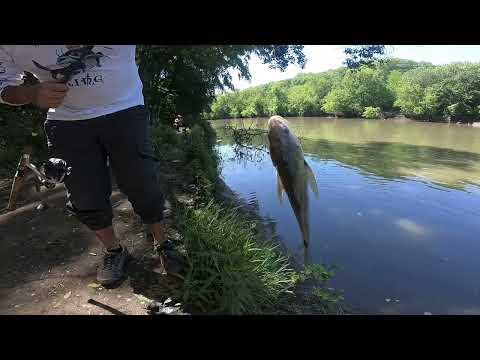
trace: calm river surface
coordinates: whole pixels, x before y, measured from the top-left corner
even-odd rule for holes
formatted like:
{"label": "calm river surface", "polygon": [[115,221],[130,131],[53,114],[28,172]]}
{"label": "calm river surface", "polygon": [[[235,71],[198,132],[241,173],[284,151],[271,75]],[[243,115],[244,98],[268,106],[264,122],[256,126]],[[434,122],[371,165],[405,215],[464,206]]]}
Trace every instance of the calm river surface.
{"label": "calm river surface", "polygon": [[[330,285],[343,293],[346,302],[356,313],[391,314],[480,314],[480,128],[443,124],[390,120],[332,119],[311,117],[307,118],[288,118],[292,130],[300,138],[306,159],[315,174],[319,190],[319,199],[310,194],[309,212],[310,220],[310,256],[312,261],[337,266],[337,272]],[[256,203],[261,215],[272,220],[279,236],[298,260],[303,260],[303,244],[295,217],[288,201],[279,202],[276,193],[276,172],[267,153],[249,151],[240,159],[223,127],[225,123],[234,126],[254,126],[265,130],[267,119],[211,121],[218,134],[218,150],[222,158],[222,175],[228,186],[243,198]],[[265,139],[258,138],[258,146]]]}

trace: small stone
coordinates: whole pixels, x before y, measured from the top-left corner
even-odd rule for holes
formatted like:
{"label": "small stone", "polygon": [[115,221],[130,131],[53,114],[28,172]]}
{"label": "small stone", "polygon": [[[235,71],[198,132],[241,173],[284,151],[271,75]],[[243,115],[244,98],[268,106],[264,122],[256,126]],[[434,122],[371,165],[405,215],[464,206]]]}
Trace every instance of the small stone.
{"label": "small stone", "polygon": [[121,298],[122,296],[121,295],[117,295],[117,298]]}
{"label": "small stone", "polygon": [[432,313],[430,312],[424,312],[424,315],[432,315]]}
{"label": "small stone", "polygon": [[37,295],[34,293],[31,294],[32,297]]}
{"label": "small stone", "polygon": [[66,300],[67,299],[71,296],[72,292],[70,290],[69,292],[65,294],[63,298]]}
{"label": "small stone", "polygon": [[92,252],[87,253],[92,256],[97,256],[97,254]]}
{"label": "small stone", "polygon": [[389,303],[391,300],[390,298],[387,298],[386,297],[385,302]]}
{"label": "small stone", "polygon": [[21,306],[21,304],[18,304],[14,305],[14,308],[17,308]]}
{"label": "small stone", "polygon": [[100,284],[96,283],[91,283],[87,285],[88,287],[93,288],[100,288],[101,286]]}
{"label": "small stone", "polygon": [[396,299],[395,302],[397,302],[397,303],[401,301],[398,299]]}
{"label": "small stone", "polygon": [[131,301],[131,298],[127,298],[126,301],[129,302]]}
{"label": "small stone", "polygon": [[164,302],[164,304],[167,304],[173,301],[172,300],[171,298],[167,298]]}
{"label": "small stone", "polygon": [[32,230],[35,230],[36,229],[33,225],[32,228]]}
{"label": "small stone", "polygon": [[177,303],[173,306],[181,306],[181,303]]}

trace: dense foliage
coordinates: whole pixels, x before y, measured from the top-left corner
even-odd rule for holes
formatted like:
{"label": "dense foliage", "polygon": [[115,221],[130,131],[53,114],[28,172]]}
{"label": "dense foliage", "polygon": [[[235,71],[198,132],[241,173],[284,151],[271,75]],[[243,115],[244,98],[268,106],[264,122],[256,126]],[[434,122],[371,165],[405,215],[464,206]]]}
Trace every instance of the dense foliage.
{"label": "dense foliage", "polygon": [[347,116],[380,117],[387,112],[399,113],[415,119],[437,121],[449,118],[460,121],[479,118],[480,107],[480,64],[460,63],[437,66],[428,63],[392,58],[388,58],[352,69],[342,68],[316,74],[300,74],[292,79],[274,82],[240,91],[224,93],[216,98],[212,105],[209,115],[210,119],[237,117],[261,117],[276,114],[287,116],[338,114]]}
{"label": "dense foliage", "polygon": [[385,45],[362,45],[358,46],[354,46],[345,48],[344,52],[347,56],[344,63],[348,68],[355,69],[360,67],[364,65],[369,65],[373,63],[376,58],[376,56],[380,57],[384,55],[386,51]]}

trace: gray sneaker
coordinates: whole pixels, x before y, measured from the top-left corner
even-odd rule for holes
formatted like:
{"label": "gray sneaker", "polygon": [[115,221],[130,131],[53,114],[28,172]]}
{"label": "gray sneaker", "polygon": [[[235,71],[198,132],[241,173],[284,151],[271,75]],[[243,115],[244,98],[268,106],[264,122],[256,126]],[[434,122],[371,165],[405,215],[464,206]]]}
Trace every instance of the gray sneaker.
{"label": "gray sneaker", "polygon": [[128,256],[128,251],[124,245],[121,252],[110,252],[104,251],[102,262],[99,267],[97,271],[97,280],[101,285],[106,286],[111,286],[117,283],[124,277],[125,273],[125,267]]}

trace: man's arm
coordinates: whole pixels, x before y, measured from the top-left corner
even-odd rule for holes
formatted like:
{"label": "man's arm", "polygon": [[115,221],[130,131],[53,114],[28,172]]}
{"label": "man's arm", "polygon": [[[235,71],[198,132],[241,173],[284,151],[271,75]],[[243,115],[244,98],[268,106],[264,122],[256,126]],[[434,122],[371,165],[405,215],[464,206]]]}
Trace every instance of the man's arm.
{"label": "man's arm", "polygon": [[29,104],[33,104],[42,108],[55,108],[61,105],[68,91],[68,87],[64,84],[46,82],[33,85],[23,85],[24,74],[23,70],[17,66],[8,53],[0,45],[0,103],[2,103],[14,106],[19,106]]}
{"label": "man's arm", "polygon": [[0,46],[0,103],[4,103],[9,105],[18,106],[29,103],[29,94],[25,87],[20,85],[23,83],[24,73],[21,68],[18,67],[8,53],[4,50],[3,46]]}

